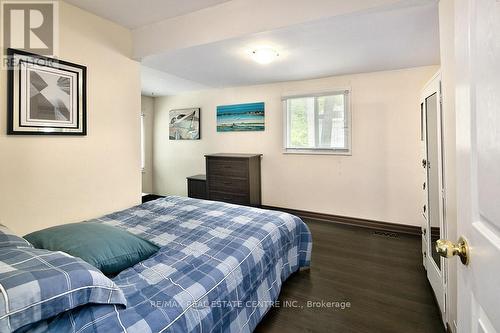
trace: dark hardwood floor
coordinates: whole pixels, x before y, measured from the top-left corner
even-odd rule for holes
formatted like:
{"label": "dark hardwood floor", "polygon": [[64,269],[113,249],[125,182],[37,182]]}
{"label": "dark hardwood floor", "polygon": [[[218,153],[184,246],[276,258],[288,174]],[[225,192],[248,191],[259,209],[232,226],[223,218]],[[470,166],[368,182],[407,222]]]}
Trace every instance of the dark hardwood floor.
{"label": "dark hardwood floor", "polygon": [[[284,284],[280,295],[281,307],[272,309],[254,331],[261,333],[325,332],[354,333],[424,333],[445,332],[443,324],[422,264],[421,249],[421,239],[417,236],[400,234],[396,237],[389,237],[375,234],[373,230],[333,224],[326,222],[304,219],[310,228],[313,235],[312,265],[310,271],[302,271],[294,274]],[[307,306],[307,301],[324,302],[350,302],[350,308],[315,308]],[[288,302],[289,306],[285,307],[283,302]]]}

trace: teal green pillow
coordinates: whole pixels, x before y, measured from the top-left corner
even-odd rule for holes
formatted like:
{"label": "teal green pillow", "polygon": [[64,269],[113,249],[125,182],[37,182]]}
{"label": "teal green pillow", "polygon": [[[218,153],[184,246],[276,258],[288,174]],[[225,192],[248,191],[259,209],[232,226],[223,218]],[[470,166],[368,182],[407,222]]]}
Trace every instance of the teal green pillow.
{"label": "teal green pillow", "polygon": [[68,224],[46,229],[28,234],[24,238],[30,242],[34,247],[54,251],[62,251],[71,255],[82,259],[95,267],[107,275],[115,275],[123,270],[136,264],[146,259],[159,250],[159,247],[124,230],[104,224],[95,222],[84,222],[80,223]]}

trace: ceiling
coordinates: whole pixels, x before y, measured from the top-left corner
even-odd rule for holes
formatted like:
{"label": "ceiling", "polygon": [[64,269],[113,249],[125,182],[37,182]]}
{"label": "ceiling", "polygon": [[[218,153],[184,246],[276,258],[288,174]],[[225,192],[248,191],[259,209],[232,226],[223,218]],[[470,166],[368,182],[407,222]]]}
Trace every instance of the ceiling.
{"label": "ceiling", "polygon": [[211,88],[199,83],[181,78],[167,73],[163,71],[158,70],[145,66],[141,66],[141,85],[142,89],[141,91],[143,95],[154,96],[176,95],[188,91],[194,91],[207,89]]}
{"label": "ceiling", "polygon": [[65,1],[78,7],[115,22],[128,28],[133,29],[156,22],[178,16],[206,8],[229,1],[230,0],[133,0],[65,0]]}
{"label": "ceiling", "polygon": [[[316,78],[337,75],[397,69],[439,64],[439,40],[437,4],[429,3],[424,6],[415,6],[367,12],[337,17],[246,36],[145,57],[142,61],[143,65],[172,75],[169,81],[172,86],[176,86],[175,78],[207,87],[217,88]],[[251,61],[250,52],[260,45],[270,45],[281,54],[276,61],[268,65],[261,65]],[[154,77],[146,77],[143,81],[150,81],[150,90],[143,89],[144,93],[156,92],[157,95],[174,94],[165,83],[156,85]],[[184,90],[199,90],[194,86]]]}
{"label": "ceiling", "polygon": [[[214,0],[65,0],[70,3],[130,28],[133,32],[135,56],[142,64],[142,93],[148,95],[170,95],[196,90],[317,78],[329,76],[396,69],[439,64],[439,43],[438,0],[307,0]],[[250,54],[256,48],[263,45],[272,47],[280,53],[276,61],[267,65],[261,65],[252,61]]]}

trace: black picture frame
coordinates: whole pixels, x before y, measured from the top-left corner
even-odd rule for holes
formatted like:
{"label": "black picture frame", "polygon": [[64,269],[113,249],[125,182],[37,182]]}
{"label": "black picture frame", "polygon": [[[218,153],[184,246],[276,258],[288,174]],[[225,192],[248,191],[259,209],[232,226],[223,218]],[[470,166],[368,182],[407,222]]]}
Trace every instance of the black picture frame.
{"label": "black picture frame", "polygon": [[[7,98],[7,135],[65,135],[87,136],[87,67],[85,66],[20,50],[9,48],[7,50],[8,71]],[[71,72],[70,67],[75,69],[74,73],[77,78],[77,87],[76,89],[78,96],[76,96],[77,105],[76,116],[77,127],[73,127],[63,126],[64,127],[48,126],[27,126],[20,123],[22,109],[21,104],[21,81],[18,77],[18,84],[16,87],[15,72],[18,69],[15,60],[15,56],[21,56],[29,60],[27,61],[57,70]],[[19,99],[17,103],[15,102],[16,88]],[[58,67],[63,65],[66,69]]]}

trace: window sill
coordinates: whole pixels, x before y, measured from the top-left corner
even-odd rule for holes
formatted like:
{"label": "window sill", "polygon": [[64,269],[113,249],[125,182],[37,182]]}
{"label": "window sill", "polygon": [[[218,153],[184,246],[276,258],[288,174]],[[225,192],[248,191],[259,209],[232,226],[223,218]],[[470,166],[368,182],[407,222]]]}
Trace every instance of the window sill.
{"label": "window sill", "polygon": [[294,149],[286,148],[284,149],[283,150],[283,154],[292,154],[313,155],[333,155],[348,156],[352,156],[352,154],[351,150],[347,150],[321,149]]}

